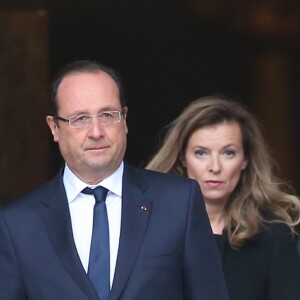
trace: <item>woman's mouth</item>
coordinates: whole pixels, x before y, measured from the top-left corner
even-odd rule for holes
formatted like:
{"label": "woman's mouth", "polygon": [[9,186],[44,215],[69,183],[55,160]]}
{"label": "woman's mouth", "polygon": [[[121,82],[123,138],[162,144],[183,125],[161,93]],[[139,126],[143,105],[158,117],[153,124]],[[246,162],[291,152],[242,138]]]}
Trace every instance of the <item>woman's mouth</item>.
{"label": "woman's mouth", "polygon": [[212,180],[208,180],[204,182],[206,183],[205,184],[209,186],[210,187],[218,187],[223,184],[223,181]]}

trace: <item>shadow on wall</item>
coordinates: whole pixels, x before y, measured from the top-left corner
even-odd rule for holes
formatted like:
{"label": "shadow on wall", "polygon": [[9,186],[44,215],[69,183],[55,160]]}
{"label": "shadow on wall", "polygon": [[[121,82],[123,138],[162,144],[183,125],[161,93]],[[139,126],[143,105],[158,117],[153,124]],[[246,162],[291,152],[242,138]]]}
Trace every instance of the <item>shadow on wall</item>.
{"label": "shadow on wall", "polygon": [[2,204],[32,189],[49,178],[49,136],[44,119],[48,106],[48,15],[43,11],[30,12],[14,11],[2,11],[0,13],[0,71],[2,75],[0,79],[0,99],[1,103],[0,118],[1,145],[0,150],[0,174],[1,190],[0,203]]}

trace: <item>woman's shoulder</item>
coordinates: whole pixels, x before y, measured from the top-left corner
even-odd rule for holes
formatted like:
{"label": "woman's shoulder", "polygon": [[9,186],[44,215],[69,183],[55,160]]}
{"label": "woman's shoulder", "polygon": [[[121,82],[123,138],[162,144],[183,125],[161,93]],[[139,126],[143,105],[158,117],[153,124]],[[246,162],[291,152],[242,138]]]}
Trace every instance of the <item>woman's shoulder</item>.
{"label": "woman's shoulder", "polygon": [[283,221],[280,217],[270,213],[264,213],[263,218],[263,220],[261,226],[261,233],[268,235],[269,235],[282,236],[280,235],[292,237],[293,235],[291,228]]}
{"label": "woman's shoulder", "polygon": [[261,229],[257,236],[252,239],[254,243],[258,242],[264,245],[268,245],[271,247],[288,247],[288,245],[294,248],[294,244],[297,238],[293,233],[291,228],[283,221],[279,217],[273,216],[267,219],[262,222]]}
{"label": "woman's shoulder", "polygon": [[276,216],[271,214],[267,214],[269,215],[264,216],[264,219],[261,224],[259,232],[254,236],[247,240],[245,242],[243,246],[241,246],[240,250],[244,249],[255,248],[272,248],[276,245],[280,247],[281,245],[284,246],[290,245],[294,244],[297,238],[293,233],[291,229],[283,220]]}
{"label": "woman's shoulder", "polygon": [[277,252],[289,252],[288,248],[292,253],[296,247],[296,242],[297,238],[292,232],[290,228],[286,224],[281,222],[276,222],[279,220],[274,218],[273,223],[270,219],[268,222],[263,222],[261,229],[255,236],[245,241],[243,245],[239,247],[232,247],[226,234],[221,235],[223,236],[215,236],[218,247],[221,253],[225,253],[234,255],[234,257],[246,257],[250,256],[255,260],[262,257],[266,261],[272,259],[274,251]]}
{"label": "woman's shoulder", "polygon": [[295,243],[290,228],[278,218],[270,215],[263,223],[260,232],[254,237],[246,241],[244,245],[236,249],[230,247],[228,240],[223,249],[222,256],[224,274],[228,285],[229,294],[232,299],[241,299],[238,287],[242,288],[243,292],[247,294],[249,299],[258,299],[257,295],[261,295],[259,299],[265,299],[267,293],[271,299],[299,299],[300,291],[298,283],[300,279],[300,266]]}

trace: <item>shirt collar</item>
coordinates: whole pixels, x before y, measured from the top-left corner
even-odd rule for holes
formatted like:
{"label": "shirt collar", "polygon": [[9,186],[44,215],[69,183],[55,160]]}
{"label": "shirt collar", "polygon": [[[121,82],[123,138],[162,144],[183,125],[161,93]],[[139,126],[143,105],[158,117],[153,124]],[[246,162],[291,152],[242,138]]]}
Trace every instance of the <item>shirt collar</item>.
{"label": "shirt collar", "polygon": [[109,193],[113,193],[122,198],[122,180],[124,167],[124,163],[122,162],[117,170],[112,174],[108,177],[103,180],[99,183],[95,185],[90,185],[86,183],[77,177],[70,169],[66,163],[65,168],[63,176],[63,180],[66,192],[67,198],[69,203],[73,201],[79,194],[84,188],[88,186],[93,188],[99,185],[104,187],[109,190]]}

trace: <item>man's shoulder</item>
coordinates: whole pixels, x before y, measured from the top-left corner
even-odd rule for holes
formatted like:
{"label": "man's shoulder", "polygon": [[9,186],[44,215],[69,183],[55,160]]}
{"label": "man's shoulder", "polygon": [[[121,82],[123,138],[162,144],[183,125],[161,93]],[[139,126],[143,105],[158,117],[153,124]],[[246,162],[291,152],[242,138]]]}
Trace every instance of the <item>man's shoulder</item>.
{"label": "man's shoulder", "polygon": [[44,199],[45,195],[49,195],[52,191],[55,191],[58,187],[58,186],[61,180],[62,183],[62,178],[60,173],[50,180],[28,192],[24,194],[4,205],[0,207],[2,211],[8,211],[18,209],[25,209],[26,207],[30,207],[35,205],[36,203],[41,201],[41,199]]}
{"label": "man's shoulder", "polygon": [[176,186],[177,185],[181,186],[182,185],[188,185],[195,184],[195,181],[191,179],[184,177],[172,174],[159,172],[146,169],[138,167],[133,167],[132,165],[126,164],[125,167],[125,174],[129,173],[139,180],[144,180],[147,182],[162,184],[171,184]]}

